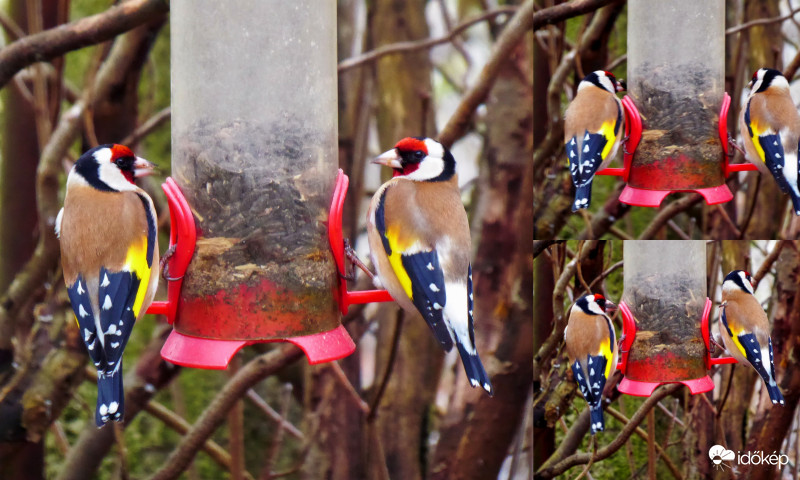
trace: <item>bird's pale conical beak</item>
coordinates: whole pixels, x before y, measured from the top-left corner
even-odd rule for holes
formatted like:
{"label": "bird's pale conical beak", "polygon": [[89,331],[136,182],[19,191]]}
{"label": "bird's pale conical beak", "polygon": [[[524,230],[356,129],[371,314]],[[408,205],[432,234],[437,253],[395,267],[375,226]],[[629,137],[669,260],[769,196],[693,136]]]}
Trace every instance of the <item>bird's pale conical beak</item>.
{"label": "bird's pale conical beak", "polygon": [[605,301],[605,306],[604,310],[606,313],[610,313],[616,311],[618,306],[608,300]]}
{"label": "bird's pale conical beak", "polygon": [[402,169],[401,158],[395,149],[391,149],[372,160],[372,163],[392,167],[390,168]]}
{"label": "bird's pale conical beak", "polygon": [[155,169],[156,165],[140,157],[136,157],[136,161],[134,163],[134,176],[138,178],[156,173]]}

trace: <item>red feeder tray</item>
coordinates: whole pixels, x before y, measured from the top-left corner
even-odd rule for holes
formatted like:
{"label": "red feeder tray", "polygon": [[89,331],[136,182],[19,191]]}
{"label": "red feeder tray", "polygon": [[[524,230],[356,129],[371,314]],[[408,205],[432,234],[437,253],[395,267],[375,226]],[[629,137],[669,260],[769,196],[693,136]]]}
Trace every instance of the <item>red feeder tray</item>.
{"label": "red feeder tray", "polygon": [[[235,353],[245,346],[257,343],[284,341],[295,344],[304,351],[310,364],[329,362],[350,355],[355,349],[355,345],[344,326],[340,325],[332,330],[308,335],[262,340],[233,340],[222,338],[201,338],[173,330],[161,350],[162,357],[171,363],[195,368],[212,369],[225,369]],[[188,203],[173,179],[168,178],[162,187],[167,195],[171,217],[170,247],[175,246],[175,252],[168,262],[169,276],[175,278],[168,284],[168,300],[164,302],[153,302],[147,313],[166,314],[169,323],[174,324],[181,302],[180,293],[183,277],[194,253],[196,237],[195,223]],[[331,208],[328,227],[330,240],[340,277],[338,297],[342,311],[346,313],[348,304],[378,301],[390,301],[391,297],[384,291],[362,292],[348,292],[341,274],[344,270],[344,251],[341,230],[342,207],[349,179],[339,170]],[[182,306],[183,313],[188,314]]]}
{"label": "red feeder tray", "polygon": [[[626,394],[645,397],[649,397],[658,386],[669,383],[681,383],[689,387],[692,394],[704,393],[713,389],[714,385],[710,377],[706,375],[700,378],[684,380],[669,380],[653,382],[631,380],[628,376],[628,355],[636,334],[636,325],[632,312],[623,300],[619,304],[623,319],[623,333],[624,339],[620,348],[620,359],[618,367],[625,376],[618,385],[619,391]],[[706,299],[700,326],[705,325],[705,329],[701,330],[708,352],[708,319],[712,304],[711,299]],[[707,356],[706,367],[710,364]],[[723,360],[718,363],[728,363]],[[712,359],[716,361],[725,359]]]}
{"label": "red feeder tray", "polygon": [[[626,185],[620,195],[620,201],[630,205],[648,207],[658,207],[667,195],[678,192],[695,192],[701,194],[709,205],[724,203],[730,200],[734,197],[725,183],[714,187],[691,189],[647,189]],[[642,136],[642,120],[637,108],[629,96],[625,96],[622,100],[625,117],[625,131],[627,138],[624,148],[624,166],[620,168],[607,168],[597,172],[597,175],[609,175],[622,177],[623,181],[628,182],[630,177],[632,160]],[[757,170],[756,166],[749,163],[739,164],[730,164],[728,143],[727,118],[731,100],[728,94],[724,92],[720,113],[718,127],[720,139],[724,150],[723,171],[725,178],[729,177],[733,172]],[[669,175],[670,165],[660,165],[658,168],[661,175]]]}

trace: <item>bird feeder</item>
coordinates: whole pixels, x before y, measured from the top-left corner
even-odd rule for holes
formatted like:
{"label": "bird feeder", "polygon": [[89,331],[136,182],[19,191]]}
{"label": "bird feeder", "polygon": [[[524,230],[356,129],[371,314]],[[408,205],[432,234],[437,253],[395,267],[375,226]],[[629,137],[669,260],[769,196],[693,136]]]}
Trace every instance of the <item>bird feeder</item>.
{"label": "bird feeder", "polygon": [[171,3],[172,85],[172,171],[177,185],[186,197],[196,224],[196,248],[184,275],[171,334],[161,353],[171,363],[201,368],[225,368],[235,352],[250,342],[289,341],[302,346],[311,364],[333,360],[353,353],[355,344],[341,325],[337,303],[339,270],[330,249],[328,222],[337,174],[336,4],[306,0],[290,2],[239,0],[225,2],[177,0]]}
{"label": "bird feeder", "polygon": [[[725,19],[724,2],[720,0],[697,2],[693,0],[680,0],[665,2],[657,0],[642,0],[630,3],[628,14],[628,84],[629,100],[625,105],[628,135],[625,166],[621,169],[607,169],[599,174],[622,176],[627,185],[620,196],[620,201],[631,205],[657,207],[669,193],[694,191],[702,195],[708,204],[724,203],[734,198],[724,180],[734,171],[756,170],[752,164],[729,165],[727,117],[730,99],[724,91]],[[680,36],[675,34],[674,25],[682,25]]]}
{"label": "bird feeder", "polygon": [[703,241],[625,241],[624,246],[625,267],[623,301],[619,303],[623,316],[623,334],[620,350],[619,368],[624,376],[618,387],[621,393],[647,397],[662,383],[683,383],[695,394],[713,390],[713,383],[707,375],[709,366],[723,361],[712,362],[708,353],[708,318],[712,305],[706,294],[706,247]]}

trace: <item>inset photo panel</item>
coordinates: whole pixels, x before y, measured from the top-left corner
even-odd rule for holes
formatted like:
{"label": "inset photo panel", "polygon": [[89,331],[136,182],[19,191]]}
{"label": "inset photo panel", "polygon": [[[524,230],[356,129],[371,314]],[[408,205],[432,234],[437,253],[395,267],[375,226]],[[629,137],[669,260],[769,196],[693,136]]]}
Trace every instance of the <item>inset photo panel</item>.
{"label": "inset photo panel", "polygon": [[800,419],[795,411],[800,397],[800,317],[800,245],[795,241],[640,241],[586,241],[555,241],[534,254],[534,396],[533,400],[534,478],[797,478]]}

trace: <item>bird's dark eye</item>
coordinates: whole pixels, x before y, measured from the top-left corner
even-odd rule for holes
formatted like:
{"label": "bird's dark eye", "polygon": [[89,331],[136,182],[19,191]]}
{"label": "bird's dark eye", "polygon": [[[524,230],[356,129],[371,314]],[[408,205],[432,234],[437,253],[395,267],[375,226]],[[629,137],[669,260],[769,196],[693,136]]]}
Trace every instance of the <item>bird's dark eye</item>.
{"label": "bird's dark eye", "polygon": [[133,168],[134,159],[131,157],[121,157],[114,160],[115,165],[122,170],[129,170]]}
{"label": "bird's dark eye", "polygon": [[425,155],[423,151],[419,150],[418,150],[414,152],[414,158],[417,160],[421,160],[423,159]]}

